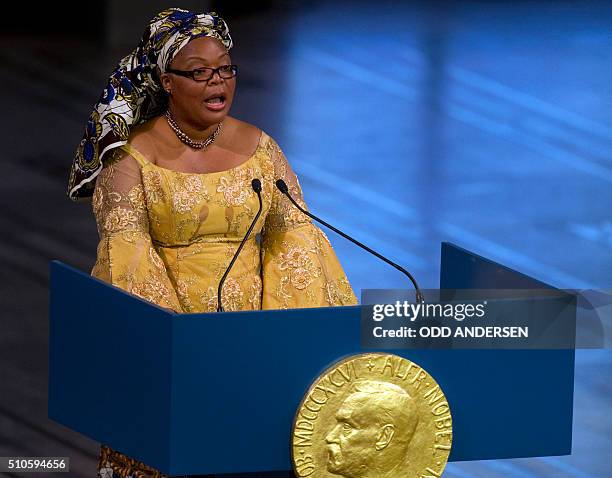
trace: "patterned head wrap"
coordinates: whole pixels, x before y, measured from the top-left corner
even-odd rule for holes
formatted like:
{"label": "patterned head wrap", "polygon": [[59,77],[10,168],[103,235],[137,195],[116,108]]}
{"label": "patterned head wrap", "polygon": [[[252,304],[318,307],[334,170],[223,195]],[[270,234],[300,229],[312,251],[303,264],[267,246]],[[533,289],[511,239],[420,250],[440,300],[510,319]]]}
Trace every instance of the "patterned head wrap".
{"label": "patterned head wrap", "polygon": [[203,36],[215,37],[229,50],[233,45],[227,25],[215,12],[196,14],[186,10],[175,8],[170,8],[158,14],[148,25],[137,48],[121,60],[111,75],[87,123],[83,137],[77,149],[70,174],[68,196],[73,200],[92,197],[95,179],[103,167],[103,157],[111,150],[126,144],[132,128],[162,113],[167,106],[167,98],[159,80],[159,74],[165,72],[178,52],[182,48],[192,39]]}

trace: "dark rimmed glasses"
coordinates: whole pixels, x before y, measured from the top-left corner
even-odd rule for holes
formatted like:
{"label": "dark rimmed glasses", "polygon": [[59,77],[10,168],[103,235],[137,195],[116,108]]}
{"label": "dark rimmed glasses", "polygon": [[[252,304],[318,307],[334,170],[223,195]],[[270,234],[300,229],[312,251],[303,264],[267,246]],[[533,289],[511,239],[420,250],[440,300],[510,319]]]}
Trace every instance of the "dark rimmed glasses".
{"label": "dark rimmed glasses", "polygon": [[235,77],[238,72],[238,65],[224,65],[217,68],[206,67],[202,67],[192,70],[187,71],[183,70],[167,69],[166,72],[190,78],[195,81],[208,81],[217,73],[220,78],[227,79]]}

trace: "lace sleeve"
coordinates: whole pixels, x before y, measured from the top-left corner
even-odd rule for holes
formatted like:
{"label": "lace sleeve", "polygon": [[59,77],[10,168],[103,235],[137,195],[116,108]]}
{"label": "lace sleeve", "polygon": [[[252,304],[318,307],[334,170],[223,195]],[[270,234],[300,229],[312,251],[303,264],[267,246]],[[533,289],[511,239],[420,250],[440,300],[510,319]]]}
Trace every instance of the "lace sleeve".
{"label": "lace sleeve", "polygon": [[114,155],[115,159],[101,171],[97,179],[93,199],[93,210],[97,225],[100,240],[97,250],[97,260],[91,272],[93,276],[110,283],[144,299],[178,312],[182,311],[175,289],[170,280],[164,263],[154,247],[149,232],[149,223],[139,165],[133,157],[124,153],[119,152]]}
{"label": "lace sleeve", "polygon": [[[316,307],[357,304],[357,300],[340,263],[325,233],[312,223],[310,219],[296,208],[284,195],[274,188],[271,206],[264,225],[262,250],[263,254],[262,268],[263,296],[262,309],[278,308]],[[274,179],[283,179],[288,186],[290,195],[307,211],[299,181],[277,143],[270,137],[267,150],[274,166]]]}

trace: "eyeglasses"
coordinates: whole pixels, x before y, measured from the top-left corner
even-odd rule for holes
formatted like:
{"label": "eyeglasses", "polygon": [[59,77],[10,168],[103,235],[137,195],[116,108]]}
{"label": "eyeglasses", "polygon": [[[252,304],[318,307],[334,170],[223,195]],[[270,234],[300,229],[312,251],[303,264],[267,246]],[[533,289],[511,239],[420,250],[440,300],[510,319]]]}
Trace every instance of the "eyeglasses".
{"label": "eyeglasses", "polygon": [[186,71],[183,70],[167,69],[166,72],[190,78],[195,81],[208,81],[217,73],[220,78],[227,79],[233,78],[237,75],[238,69],[238,65],[224,65],[217,68],[203,67],[197,69]]}

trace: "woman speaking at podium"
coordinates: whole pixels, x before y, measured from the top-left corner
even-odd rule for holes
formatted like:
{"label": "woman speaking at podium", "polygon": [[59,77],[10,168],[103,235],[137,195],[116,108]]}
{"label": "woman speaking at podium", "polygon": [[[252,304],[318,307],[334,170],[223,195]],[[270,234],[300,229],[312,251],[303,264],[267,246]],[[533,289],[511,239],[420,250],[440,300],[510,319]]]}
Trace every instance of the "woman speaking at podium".
{"label": "woman speaking at podium", "polygon": [[[186,313],[217,311],[219,283],[261,206],[252,179],[260,179],[262,211],[223,285],[221,303],[226,311],[352,305],[358,301],[326,236],[275,187],[275,180],[282,179],[297,202],[305,208],[299,183],[277,143],[262,130],[228,115],[235,92],[238,67],[232,64],[229,51],[233,44],[225,21],[214,13],[198,14],[179,9],[166,9],[151,20],[137,48],[117,64],[91,115],[72,165],[68,195],[74,200],[93,196],[93,209],[100,237],[92,275],[163,307]],[[101,477],[162,477],[161,473],[102,444],[98,468]]]}

